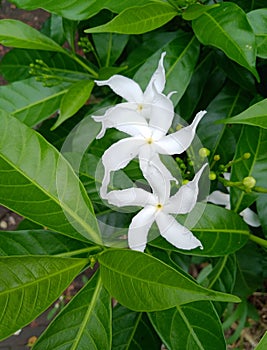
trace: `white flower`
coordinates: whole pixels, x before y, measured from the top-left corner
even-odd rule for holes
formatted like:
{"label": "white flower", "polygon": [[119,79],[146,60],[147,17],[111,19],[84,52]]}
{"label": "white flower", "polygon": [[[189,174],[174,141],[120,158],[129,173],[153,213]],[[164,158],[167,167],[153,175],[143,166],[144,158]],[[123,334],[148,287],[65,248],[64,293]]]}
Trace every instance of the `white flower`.
{"label": "white flower", "polygon": [[147,172],[147,167],[151,162],[165,175],[166,179],[177,181],[159,159],[159,154],[166,154],[170,155],[179,154],[185,151],[190,145],[195,135],[195,131],[198,124],[206,112],[202,111],[197,114],[192,124],[170,135],[166,135],[172,123],[174,115],[174,109],[172,103],[169,98],[170,94],[166,97],[162,92],[165,85],[165,72],[163,64],[165,53],[162,53],[158,66],[151,79],[147,87],[143,93],[139,85],[134,81],[124,76],[116,75],[105,81],[95,81],[99,85],[108,85],[115,92],[128,101],[117,105],[108,109],[104,116],[93,116],[94,120],[102,123],[102,128],[97,138],[102,137],[107,129],[113,127],[130,135],[131,137],[125,138],[112,145],[102,156],[102,161],[105,173],[100,190],[100,194],[102,198],[106,198],[107,188],[110,181],[110,176],[111,172],[124,168],[134,157],[139,157],[140,167],[145,177]]}
{"label": "white flower", "polygon": [[[139,85],[132,79],[119,75],[115,75],[107,80],[101,81],[94,81],[100,86],[107,85],[117,94],[129,102],[119,104],[114,107],[109,108],[103,116],[92,116],[95,121],[102,123],[102,129],[96,138],[101,138],[104,134],[107,128],[114,127],[131,135],[132,136],[131,125],[134,129],[134,125],[139,124],[140,126],[144,124],[147,125],[144,120],[150,120],[150,126],[160,127],[159,118],[164,119],[164,124],[163,129],[170,127],[174,114],[173,105],[169,98],[172,93],[166,96],[162,93],[165,86],[165,72],[163,64],[163,60],[166,53],[164,52],[161,56],[158,66],[151,78],[145,91],[143,92]],[[164,117],[159,115],[159,109],[165,113]],[[130,111],[138,113],[130,113]],[[156,119],[154,124],[154,118]]]}
{"label": "white flower", "polygon": [[119,207],[124,206],[140,206],[144,208],[138,214],[134,216],[128,230],[128,243],[130,248],[139,251],[144,251],[146,246],[148,233],[154,221],[155,221],[159,229],[160,233],[165,239],[178,248],[188,250],[198,247],[203,248],[201,242],[193,235],[191,231],[176,221],[176,220],[171,214],[185,214],[191,212],[196,203],[198,195],[198,182],[203,171],[207,164],[205,164],[197,173],[192,181],[180,187],[176,194],[170,197],[170,182],[164,178],[164,174],[153,166],[149,166],[148,177],[153,193],[148,192],[140,188],[133,188],[109,192],[107,195],[108,202]]}

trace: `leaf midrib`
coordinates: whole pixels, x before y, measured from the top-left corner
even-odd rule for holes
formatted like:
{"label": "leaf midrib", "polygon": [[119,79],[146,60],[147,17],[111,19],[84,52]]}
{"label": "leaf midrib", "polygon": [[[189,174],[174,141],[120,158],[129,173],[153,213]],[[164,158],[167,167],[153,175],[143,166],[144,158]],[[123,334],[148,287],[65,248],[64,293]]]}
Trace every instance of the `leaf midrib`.
{"label": "leaf midrib", "polygon": [[94,290],[94,293],[90,303],[88,309],[83,318],[83,320],[81,323],[81,325],[77,334],[70,349],[71,350],[79,349],[78,348],[78,346],[83,334],[83,332],[86,327],[86,325],[93,311],[95,304],[97,303],[98,297],[101,291],[102,283],[100,276],[98,276],[98,280]]}

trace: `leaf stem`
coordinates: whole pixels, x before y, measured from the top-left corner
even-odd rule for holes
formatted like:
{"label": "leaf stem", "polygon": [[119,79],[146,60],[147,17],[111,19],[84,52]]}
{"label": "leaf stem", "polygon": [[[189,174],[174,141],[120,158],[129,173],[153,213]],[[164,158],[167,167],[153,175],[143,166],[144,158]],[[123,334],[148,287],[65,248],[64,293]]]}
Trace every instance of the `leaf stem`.
{"label": "leaf stem", "polygon": [[96,250],[94,251],[98,251],[102,250],[102,247],[98,246],[92,246],[88,247],[80,249],[73,251],[57,254],[54,256],[59,257],[66,257],[70,256],[77,255],[84,253],[86,253]]}
{"label": "leaf stem", "polygon": [[250,234],[249,239],[253,241],[258,244],[267,249],[267,240],[261,238],[252,234]]}
{"label": "leaf stem", "polygon": [[96,72],[90,67],[85,63],[75,54],[71,53],[67,51],[65,51],[65,54],[69,56],[69,57],[73,59],[87,71],[93,76],[93,77],[98,78],[98,73]]}

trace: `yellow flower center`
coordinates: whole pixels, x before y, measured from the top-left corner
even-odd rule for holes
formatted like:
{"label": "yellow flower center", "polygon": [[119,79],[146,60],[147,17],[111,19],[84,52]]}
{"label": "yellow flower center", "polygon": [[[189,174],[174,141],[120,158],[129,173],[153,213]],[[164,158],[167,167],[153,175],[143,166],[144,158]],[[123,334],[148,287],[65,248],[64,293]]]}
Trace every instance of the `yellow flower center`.
{"label": "yellow flower center", "polygon": [[141,104],[140,103],[137,107],[137,111],[140,112],[143,110],[143,105]]}
{"label": "yellow flower center", "polygon": [[160,203],[159,202],[156,206],[157,211],[158,210],[161,210],[163,207],[164,206]]}
{"label": "yellow flower center", "polygon": [[153,142],[153,139],[151,137],[147,139],[147,143],[150,144],[154,143]]}

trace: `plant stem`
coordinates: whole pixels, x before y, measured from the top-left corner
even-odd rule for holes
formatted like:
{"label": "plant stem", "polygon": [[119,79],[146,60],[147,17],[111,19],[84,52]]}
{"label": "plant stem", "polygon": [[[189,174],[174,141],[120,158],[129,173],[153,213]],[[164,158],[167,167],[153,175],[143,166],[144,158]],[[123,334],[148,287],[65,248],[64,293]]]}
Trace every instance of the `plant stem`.
{"label": "plant stem", "polygon": [[261,238],[257,236],[250,234],[249,239],[260,245],[265,248],[267,248],[267,240]]}
{"label": "plant stem", "polygon": [[84,253],[86,253],[96,250],[94,251],[98,251],[102,249],[100,246],[95,246],[91,247],[84,248],[77,250],[63,253],[54,255],[57,257],[66,257],[70,256],[77,255]]}
{"label": "plant stem", "polygon": [[76,55],[76,54],[71,53],[67,51],[65,51],[65,54],[69,56],[69,57],[73,59],[87,71],[88,71],[93,77],[98,78],[98,73],[96,72],[90,67],[86,64],[77,56]]}
{"label": "plant stem", "polygon": [[258,186],[254,186],[252,190],[259,193],[267,193],[267,188],[265,188]]}

